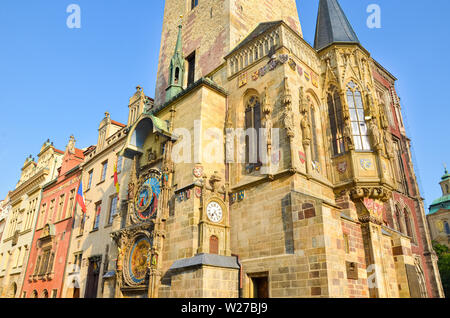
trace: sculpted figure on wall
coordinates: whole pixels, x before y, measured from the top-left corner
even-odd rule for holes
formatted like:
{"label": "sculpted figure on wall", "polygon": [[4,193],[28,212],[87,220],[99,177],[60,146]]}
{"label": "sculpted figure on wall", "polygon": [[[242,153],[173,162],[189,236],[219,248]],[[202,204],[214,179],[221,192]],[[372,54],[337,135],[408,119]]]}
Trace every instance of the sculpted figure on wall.
{"label": "sculpted figure on wall", "polygon": [[369,129],[372,141],[372,145],[374,149],[378,150],[381,149],[381,135],[378,127],[376,123],[376,119],[374,118],[373,117],[369,124]]}

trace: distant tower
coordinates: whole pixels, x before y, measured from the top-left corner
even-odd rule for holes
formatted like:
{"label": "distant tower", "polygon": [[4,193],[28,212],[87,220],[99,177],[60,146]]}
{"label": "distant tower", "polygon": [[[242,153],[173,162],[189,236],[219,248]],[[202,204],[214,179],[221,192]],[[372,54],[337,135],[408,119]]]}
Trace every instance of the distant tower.
{"label": "distant tower", "polygon": [[[178,90],[181,85],[188,86],[193,82],[209,74],[224,62],[223,57],[227,54],[242,40],[261,23],[265,22],[282,20],[299,34],[302,36],[302,32],[295,0],[275,0],[262,2],[258,0],[192,0],[187,1],[173,0],[166,0],[157,77],[155,99],[155,105],[160,105],[166,101],[166,94]],[[184,76],[179,78],[179,87],[171,85],[169,73],[170,66],[173,61],[173,49],[178,46],[178,40],[182,52],[181,56],[185,67]],[[183,34],[180,39],[180,28],[177,35],[180,14],[184,17],[182,22]],[[167,90],[168,87],[177,88]]]}
{"label": "distant tower", "polygon": [[445,169],[445,173],[440,182],[442,193],[441,197],[433,201],[429,208],[429,213],[427,216],[428,223],[430,228],[431,236],[432,240],[437,241],[438,243],[446,245],[450,247],[450,175],[446,167]]}

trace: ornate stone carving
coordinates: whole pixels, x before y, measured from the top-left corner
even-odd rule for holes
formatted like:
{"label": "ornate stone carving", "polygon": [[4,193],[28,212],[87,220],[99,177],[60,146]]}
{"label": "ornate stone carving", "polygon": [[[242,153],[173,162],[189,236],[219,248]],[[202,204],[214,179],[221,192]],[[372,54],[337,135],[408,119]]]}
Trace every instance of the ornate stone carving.
{"label": "ornate stone carving", "polygon": [[302,135],[303,139],[303,144],[305,145],[309,145],[311,141],[312,136],[311,131],[311,126],[308,114],[306,111],[303,115],[301,122]]}
{"label": "ornate stone carving", "polygon": [[74,136],[72,135],[71,134],[70,138],[67,148],[68,152],[72,154],[75,154],[75,143],[76,141]]}
{"label": "ornate stone carving", "polygon": [[384,134],[384,140],[386,148],[386,154],[388,158],[393,158],[394,155],[393,142],[391,134],[387,131],[385,131]]}
{"label": "ornate stone carving", "polygon": [[344,141],[346,145],[348,150],[354,150],[355,148],[354,144],[353,139],[352,129],[350,125],[350,121],[348,117],[344,119],[344,127],[343,131]]}
{"label": "ornate stone carving", "polygon": [[380,201],[385,202],[389,200],[392,194],[392,192],[384,187],[376,186],[357,186],[349,190],[349,192],[350,196],[353,201],[359,200],[364,198],[368,198],[380,200]]}
{"label": "ornate stone carving", "polygon": [[369,124],[369,130],[371,138],[373,148],[377,150],[380,150],[381,148],[381,134],[375,119],[373,117]]}
{"label": "ornate stone carving", "polygon": [[284,125],[287,131],[287,135],[289,138],[293,138],[295,134],[294,133],[294,122],[292,110],[292,98],[288,84],[288,79],[289,78],[285,77],[284,84],[284,91],[283,106],[284,104],[283,121]]}
{"label": "ornate stone carving", "polygon": [[268,87],[266,86],[264,89],[265,92],[264,95],[262,102],[262,112],[265,114],[271,114],[272,112],[272,106],[270,103],[269,95],[268,91]]}

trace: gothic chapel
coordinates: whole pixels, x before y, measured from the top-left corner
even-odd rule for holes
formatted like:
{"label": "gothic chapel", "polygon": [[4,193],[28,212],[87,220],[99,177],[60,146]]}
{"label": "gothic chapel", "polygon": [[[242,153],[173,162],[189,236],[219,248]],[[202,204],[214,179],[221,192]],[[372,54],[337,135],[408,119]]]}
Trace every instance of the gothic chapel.
{"label": "gothic chapel", "polygon": [[[129,129],[127,140],[118,154],[132,161],[126,197],[120,197],[120,213],[115,219],[112,235],[118,255],[115,274],[115,297],[184,298],[198,297],[243,298],[290,297],[367,297],[378,298],[401,297],[443,297],[443,292],[426,222],[423,201],[420,195],[411,159],[410,142],[405,133],[399,100],[395,88],[396,78],[371,57],[358,38],[337,0],[320,0],[314,47],[304,40],[295,0],[166,0],[154,103],[140,109],[139,117]],[[207,136],[211,128],[220,132],[223,139],[215,150],[220,160],[210,160],[210,141],[206,137],[195,143],[189,139],[196,135]],[[231,130],[255,128],[256,135],[232,139],[226,138]],[[175,161],[171,153],[178,151],[187,160]],[[257,156],[251,160],[251,149],[257,149]],[[245,157],[244,161],[237,161],[237,156]],[[243,147],[236,146],[243,139]]]}

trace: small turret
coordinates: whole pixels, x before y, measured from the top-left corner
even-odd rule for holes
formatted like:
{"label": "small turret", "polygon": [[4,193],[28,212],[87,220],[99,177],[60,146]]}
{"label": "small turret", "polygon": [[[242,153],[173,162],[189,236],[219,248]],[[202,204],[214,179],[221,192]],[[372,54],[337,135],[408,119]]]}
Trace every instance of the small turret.
{"label": "small turret", "polygon": [[166,91],[166,102],[170,100],[175,96],[180,93],[183,89],[184,75],[185,72],[184,61],[182,43],[182,26],[180,22],[177,41],[174,54],[172,58],[170,63],[169,74],[169,85]]}

